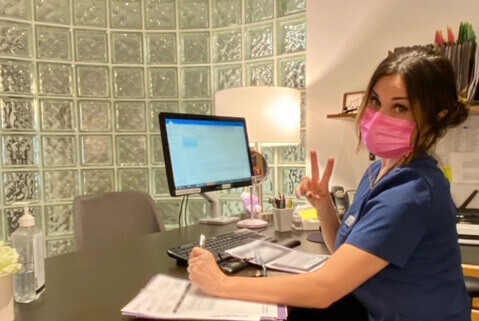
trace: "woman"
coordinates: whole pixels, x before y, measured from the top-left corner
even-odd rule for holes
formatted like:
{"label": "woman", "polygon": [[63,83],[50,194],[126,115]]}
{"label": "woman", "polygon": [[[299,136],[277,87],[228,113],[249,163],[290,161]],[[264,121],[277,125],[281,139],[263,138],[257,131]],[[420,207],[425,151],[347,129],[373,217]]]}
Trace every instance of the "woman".
{"label": "woman", "polygon": [[229,277],[222,273],[209,252],[195,247],[189,262],[190,279],[206,292],[213,295],[239,299],[286,304],[290,306],[317,309],[324,309],[352,292],[367,310],[368,320],[470,320],[470,302],[464,285],[460,254],[455,227],[455,206],[451,198],[449,184],[430,153],[433,146],[449,127],[457,126],[467,118],[467,108],[458,98],[453,70],[449,61],[428,48],[416,47],[395,52],[387,57],[378,67],[372,76],[358,115],[358,128],[360,140],[371,153],[382,158],[370,166],[358,186],[354,202],[340,223],[330,196],[328,184],[333,170],[334,159],[330,158],[322,177],[320,178],[316,151],[311,152],[312,176],[303,178],[297,189],[298,196],[305,196],[318,211],[322,224],[323,237],[332,254],[327,263],[318,271],[301,275],[256,279],[241,277]]}

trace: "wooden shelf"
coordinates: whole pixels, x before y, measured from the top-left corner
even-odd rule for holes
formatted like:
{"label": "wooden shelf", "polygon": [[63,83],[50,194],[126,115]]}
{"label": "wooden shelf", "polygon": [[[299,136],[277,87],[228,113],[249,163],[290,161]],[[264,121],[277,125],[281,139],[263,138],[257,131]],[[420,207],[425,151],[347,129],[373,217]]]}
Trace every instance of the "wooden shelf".
{"label": "wooden shelf", "polygon": [[329,114],[328,113],[327,118],[348,119],[355,119],[356,117],[356,113],[341,113],[337,114]]}

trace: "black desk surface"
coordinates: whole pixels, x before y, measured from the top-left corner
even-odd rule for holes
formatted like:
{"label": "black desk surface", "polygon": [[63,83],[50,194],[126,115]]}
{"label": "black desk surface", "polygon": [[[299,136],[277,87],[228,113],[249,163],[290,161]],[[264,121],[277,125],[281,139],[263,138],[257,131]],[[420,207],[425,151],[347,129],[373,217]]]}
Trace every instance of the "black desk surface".
{"label": "black desk surface", "polygon": [[[120,309],[134,297],[153,275],[162,273],[183,278],[187,277],[186,268],[177,266],[175,260],[167,256],[166,249],[188,243],[197,242],[201,233],[210,236],[225,233],[236,229],[235,223],[225,226],[197,225],[149,235],[134,241],[108,246],[93,250],[85,250],[48,258],[46,262],[46,290],[38,300],[27,304],[15,304],[15,321],[107,321],[132,320],[121,315]],[[279,240],[293,237],[301,240],[301,245],[297,249],[309,252],[327,253],[326,245],[309,242],[305,239],[310,232],[301,232],[297,231],[277,233],[270,227],[262,234],[273,235]],[[479,246],[461,246],[464,263],[479,264]],[[241,273],[246,275],[253,274],[254,270],[249,269]]]}

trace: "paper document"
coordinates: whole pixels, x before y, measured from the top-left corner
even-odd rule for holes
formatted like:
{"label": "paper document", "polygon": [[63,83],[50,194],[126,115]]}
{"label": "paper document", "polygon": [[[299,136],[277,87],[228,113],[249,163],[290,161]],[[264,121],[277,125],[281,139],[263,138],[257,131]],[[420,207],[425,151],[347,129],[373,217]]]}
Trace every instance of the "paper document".
{"label": "paper document", "polygon": [[218,298],[207,295],[194,285],[188,281],[160,274],[153,277],[149,282],[132,301],[129,302],[121,311],[123,315],[145,318],[156,319],[177,319],[210,320],[247,321],[272,320],[283,320],[287,318],[286,307],[278,306],[279,305]]}
{"label": "paper document", "polygon": [[271,242],[260,240],[255,240],[255,241],[233,248],[225,252],[236,258],[245,259],[254,264],[259,264],[255,259],[255,253],[259,253],[267,267],[271,269],[294,273],[305,273],[314,271],[320,268],[330,256],[328,255],[321,255],[308,253],[291,249]]}

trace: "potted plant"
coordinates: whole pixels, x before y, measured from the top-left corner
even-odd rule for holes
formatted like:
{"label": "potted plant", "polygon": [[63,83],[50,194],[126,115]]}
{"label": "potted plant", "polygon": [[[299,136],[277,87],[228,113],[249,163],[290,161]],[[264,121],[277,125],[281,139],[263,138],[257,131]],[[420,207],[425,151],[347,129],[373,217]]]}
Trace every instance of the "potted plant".
{"label": "potted plant", "polygon": [[3,241],[0,241],[0,320],[5,321],[14,321],[13,294],[13,274],[17,273],[22,265],[18,263],[18,254],[15,249],[9,246],[5,245]]}

